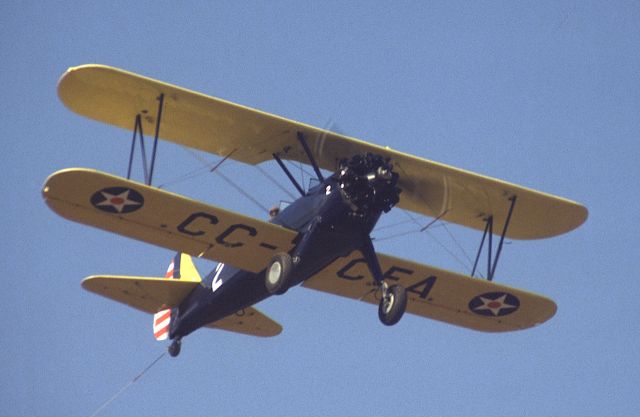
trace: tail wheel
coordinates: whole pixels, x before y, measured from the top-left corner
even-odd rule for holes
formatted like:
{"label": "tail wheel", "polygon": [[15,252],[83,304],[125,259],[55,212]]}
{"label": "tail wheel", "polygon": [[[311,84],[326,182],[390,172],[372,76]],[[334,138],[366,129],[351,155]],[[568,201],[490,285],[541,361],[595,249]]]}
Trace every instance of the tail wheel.
{"label": "tail wheel", "polygon": [[265,285],[268,291],[272,294],[284,294],[288,289],[290,285],[292,268],[292,260],[290,255],[286,253],[278,253],[271,261],[265,271]]}
{"label": "tail wheel", "polygon": [[407,301],[407,297],[405,289],[402,286],[394,285],[387,290],[386,296],[383,296],[380,302],[378,312],[380,321],[387,326],[395,325],[402,317],[406,309]]}
{"label": "tail wheel", "polygon": [[176,357],[179,355],[181,348],[181,340],[179,339],[174,339],[173,341],[168,348],[168,352],[172,357]]}

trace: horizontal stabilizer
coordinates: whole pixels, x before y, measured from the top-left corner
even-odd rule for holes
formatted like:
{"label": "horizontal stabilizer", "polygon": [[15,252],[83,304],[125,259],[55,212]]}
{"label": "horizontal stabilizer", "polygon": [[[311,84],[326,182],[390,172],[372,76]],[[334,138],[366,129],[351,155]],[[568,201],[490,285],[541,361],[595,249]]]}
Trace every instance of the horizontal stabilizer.
{"label": "horizontal stabilizer", "polygon": [[[543,296],[498,284],[484,279],[473,278],[468,276],[378,253],[379,260],[385,277],[390,284],[401,284],[407,291],[408,301],[407,312],[417,315],[476,330],[490,332],[503,332],[529,328],[545,322],[555,314],[556,306],[553,301]],[[305,287],[375,304],[379,303],[380,295],[363,258],[360,253],[355,251],[350,255],[339,259],[303,283]]]}
{"label": "horizontal stabilizer", "polygon": [[277,252],[287,252],[292,248],[297,232],[269,223],[190,199],[180,195],[91,169],[73,168],[56,172],[47,179],[43,189],[43,196],[48,206],[56,213],[67,219],[99,228],[179,252],[220,262],[253,272],[260,272]]}
{"label": "horizontal stabilizer", "polygon": [[180,279],[180,280],[150,277],[120,276],[92,276],[85,278],[82,282],[82,287],[87,290],[145,312],[153,314],[161,310],[178,306],[195,287],[199,285],[200,281]]}
{"label": "horizontal stabilizer", "polygon": [[249,307],[206,326],[213,329],[218,329],[255,336],[266,337],[276,336],[282,332],[282,326],[253,307]]}
{"label": "horizontal stabilizer", "polygon": [[[177,307],[200,282],[195,280],[157,278],[153,277],[118,276],[108,276],[92,276],[85,278],[82,282],[82,287],[87,290],[145,312],[154,314],[162,310],[170,312],[170,308]],[[210,328],[263,337],[275,336],[281,333],[283,327],[251,306],[206,326]]]}

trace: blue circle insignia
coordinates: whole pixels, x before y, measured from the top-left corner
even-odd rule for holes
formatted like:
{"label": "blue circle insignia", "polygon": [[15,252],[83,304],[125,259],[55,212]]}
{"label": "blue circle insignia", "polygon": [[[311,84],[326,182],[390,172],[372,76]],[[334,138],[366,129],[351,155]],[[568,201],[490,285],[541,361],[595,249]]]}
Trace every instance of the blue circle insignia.
{"label": "blue circle insignia", "polygon": [[121,214],[134,212],[144,206],[144,198],[139,192],[133,189],[124,187],[109,187],[98,191],[93,194],[90,200],[91,204],[96,208],[104,212]]}
{"label": "blue circle insignia", "polygon": [[509,315],[518,310],[520,303],[519,299],[515,296],[511,294],[503,292],[492,292],[479,295],[473,298],[468,304],[469,310],[478,315],[493,317]]}

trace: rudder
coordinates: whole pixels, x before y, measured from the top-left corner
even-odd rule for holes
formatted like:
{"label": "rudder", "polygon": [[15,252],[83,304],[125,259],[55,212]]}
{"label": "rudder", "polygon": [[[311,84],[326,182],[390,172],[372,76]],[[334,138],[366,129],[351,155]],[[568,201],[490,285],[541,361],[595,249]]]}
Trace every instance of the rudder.
{"label": "rudder", "polygon": [[[183,253],[177,253],[172,260],[165,274],[165,279],[177,279],[179,280],[201,282],[201,278],[192,260],[191,256]],[[156,340],[160,341],[168,339],[171,320],[174,309],[164,309],[154,314],[153,321],[153,333]]]}

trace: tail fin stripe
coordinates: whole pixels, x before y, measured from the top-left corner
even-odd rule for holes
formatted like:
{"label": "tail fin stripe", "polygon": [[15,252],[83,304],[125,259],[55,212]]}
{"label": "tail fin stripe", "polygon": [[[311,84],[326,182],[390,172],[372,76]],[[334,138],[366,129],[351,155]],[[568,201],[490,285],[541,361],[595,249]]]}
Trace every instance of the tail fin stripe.
{"label": "tail fin stripe", "polygon": [[164,321],[170,318],[171,314],[171,310],[166,310],[166,311],[163,315],[156,318],[155,319],[155,325],[158,326]]}
{"label": "tail fin stripe", "polygon": [[168,333],[169,327],[167,326],[165,326],[157,332],[155,334],[154,332],[154,337],[159,340],[161,340],[161,337],[167,333]]}
{"label": "tail fin stripe", "polygon": [[171,278],[173,277],[174,269],[174,261],[172,260],[166,272],[165,277],[166,278]]}

